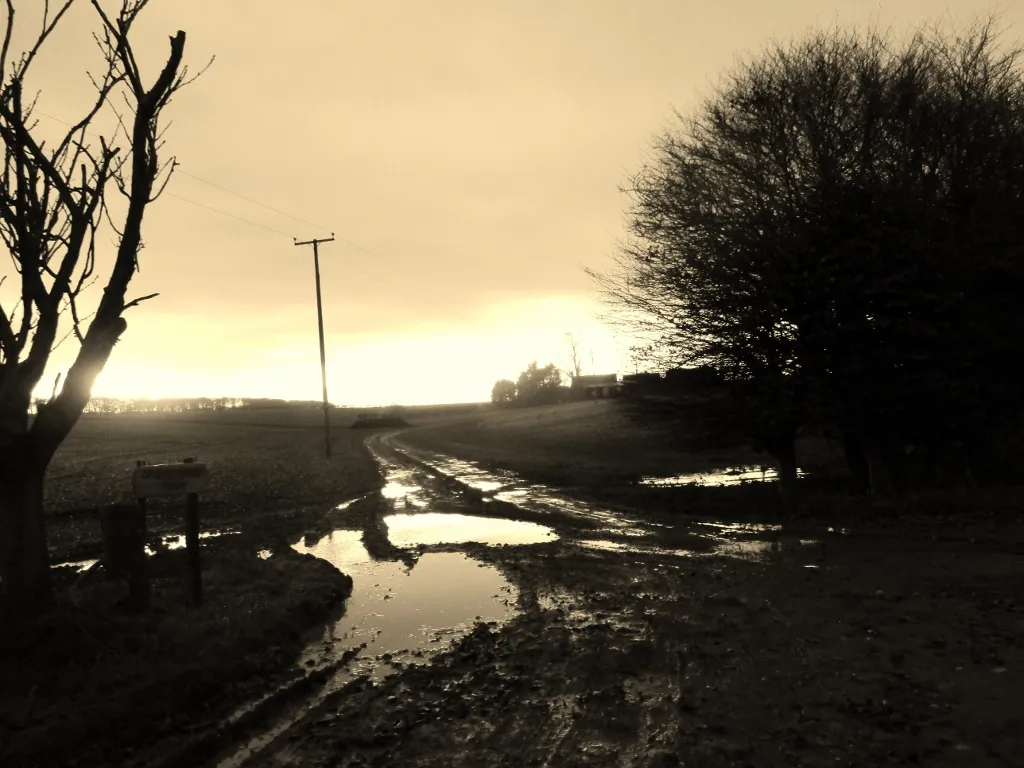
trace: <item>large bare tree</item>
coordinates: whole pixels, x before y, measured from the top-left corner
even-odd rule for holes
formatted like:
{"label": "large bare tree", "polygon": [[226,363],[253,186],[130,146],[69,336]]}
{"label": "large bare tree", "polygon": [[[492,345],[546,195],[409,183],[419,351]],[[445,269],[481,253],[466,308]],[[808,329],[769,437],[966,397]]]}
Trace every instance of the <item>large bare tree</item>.
{"label": "large bare tree", "polygon": [[779,461],[782,491],[795,488],[797,427],[811,423],[836,425],[844,435],[851,469],[878,497],[900,493],[907,444],[930,445],[936,455],[966,441],[982,447],[1001,424],[1020,417],[1024,379],[1018,365],[1024,320],[1019,298],[1024,272],[1020,243],[1024,233],[1024,50],[1000,39],[991,19],[959,29],[926,28],[900,44],[877,32],[823,31],[789,43],[771,43],[759,56],[741,66],[689,117],[657,143],[655,158],[632,179],[631,241],[620,253],[618,270],[596,277],[614,308],[651,339],[650,353],[672,365],[710,365],[732,385],[734,400],[754,438]]}
{"label": "large bare tree", "polygon": [[[132,30],[150,0],[120,0],[116,13],[105,9],[98,0],[89,0],[99,31],[93,36],[103,57],[103,72],[89,74],[97,92],[91,106],[56,143],[44,143],[33,115],[34,100],[26,92],[26,81],[39,54],[78,0],[45,1],[42,26],[33,44],[18,58],[11,52],[15,17],[14,0],[6,0],[6,28],[0,53],[0,134],[4,155],[0,196],[0,235],[9,252],[15,273],[0,277],[17,281],[19,298],[13,306],[0,307],[0,611],[11,618],[47,604],[50,596],[46,535],[43,511],[43,480],[50,461],[79,418],[90,397],[92,386],[126,327],[124,311],[153,296],[126,299],[128,286],[137,269],[145,211],[165,187],[173,166],[158,159],[162,144],[161,115],[175,93],[190,81],[183,59],[185,32],[171,36],[168,59],[153,81],[143,76],[132,43]],[[31,419],[30,407],[51,353],[66,335],[80,346],[61,386]],[[117,243],[103,292],[91,314],[81,305],[84,291],[97,277],[97,252],[104,238],[97,237],[109,225],[117,234]],[[103,136],[98,117],[112,114],[115,127]],[[118,192],[126,200],[116,211],[108,204]]]}

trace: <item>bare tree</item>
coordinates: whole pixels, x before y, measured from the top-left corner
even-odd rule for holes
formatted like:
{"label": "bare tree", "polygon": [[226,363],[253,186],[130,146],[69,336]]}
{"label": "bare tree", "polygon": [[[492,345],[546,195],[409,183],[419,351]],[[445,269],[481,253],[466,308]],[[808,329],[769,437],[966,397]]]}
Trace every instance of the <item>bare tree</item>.
{"label": "bare tree", "polygon": [[[103,73],[90,76],[97,92],[92,105],[55,145],[38,140],[32,101],[24,93],[26,79],[38,54],[77,0],[63,0],[54,10],[46,0],[42,28],[32,46],[15,61],[10,50],[15,18],[14,0],[6,0],[7,23],[0,52],[0,135],[4,152],[3,182],[0,188],[0,232],[20,283],[20,299],[13,308],[0,307],[0,609],[14,617],[49,602],[48,560],[43,509],[43,478],[54,453],[76,423],[90,397],[92,386],[126,327],[124,311],[157,294],[126,300],[127,287],[138,267],[144,212],[165,188],[174,164],[159,162],[162,141],[161,114],[175,93],[191,81],[183,60],[185,33],[179,30],[170,40],[170,55],[152,85],[147,86],[132,46],[132,28],[150,0],[122,0],[117,15],[106,12],[98,0],[90,0],[100,31],[93,35],[103,57]],[[31,400],[51,353],[65,338],[72,338],[80,347],[60,389],[29,418]],[[107,223],[118,235],[115,257],[96,309],[87,315],[80,303],[84,291],[96,278],[98,237]],[[97,116],[111,110],[118,126],[110,134],[91,141]],[[107,205],[110,191],[118,191],[127,202],[119,216]]]}
{"label": "bare tree", "polygon": [[570,374],[573,379],[578,378],[582,373],[582,362],[579,342],[572,332],[566,332],[565,336],[569,345],[570,351],[570,358],[572,366]]}
{"label": "bare tree", "polygon": [[618,272],[595,276],[613,307],[649,339],[648,353],[674,365],[711,366],[728,381],[750,433],[778,462],[784,501],[792,507],[796,476],[796,429],[809,422],[839,424],[853,468],[879,497],[898,493],[906,443],[946,444],[984,434],[1012,413],[1019,413],[1024,376],[1005,361],[1019,358],[1024,318],[1015,289],[1024,279],[1019,245],[1024,229],[1019,213],[1024,184],[1024,51],[999,44],[991,20],[958,31],[924,30],[898,46],[878,32],[822,31],[795,42],[770,44],[757,58],[739,67],[697,110],[657,144],[655,158],[632,181],[631,241],[621,250]]}

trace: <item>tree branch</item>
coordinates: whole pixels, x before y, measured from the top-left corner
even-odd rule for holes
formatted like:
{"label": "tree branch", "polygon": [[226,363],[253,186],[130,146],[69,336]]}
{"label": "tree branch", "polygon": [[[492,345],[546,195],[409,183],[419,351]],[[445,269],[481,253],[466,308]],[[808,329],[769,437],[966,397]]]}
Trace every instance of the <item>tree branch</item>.
{"label": "tree branch", "polygon": [[[93,383],[127,326],[122,314],[124,310],[154,297],[155,293],[125,303],[126,289],[136,269],[138,253],[142,245],[141,228],[146,207],[150,202],[159,167],[158,160],[157,122],[162,108],[176,89],[185,43],[185,33],[180,31],[171,40],[169,58],[152,88],[144,91],[128,38],[130,25],[148,0],[126,1],[115,26],[94,0],[93,5],[115,43],[115,54],[123,67],[136,102],[130,139],[132,149],[130,186],[126,190],[129,202],[113,268],[90,326],[82,339],[79,354],[67,373],[63,389],[50,406],[37,418],[32,427],[41,457],[48,459],[78,418],[89,399]],[[109,218],[108,208],[101,204],[98,210]],[[107,164],[104,169],[120,167]]]}
{"label": "tree branch", "polygon": [[156,297],[160,295],[159,293],[154,293],[134,299],[128,302],[124,305],[123,311],[138,305],[144,301],[149,300]]}
{"label": "tree branch", "polygon": [[6,78],[6,71],[14,23],[15,10],[13,0],[6,0],[7,22],[2,47],[0,47],[0,86],[2,86]]}

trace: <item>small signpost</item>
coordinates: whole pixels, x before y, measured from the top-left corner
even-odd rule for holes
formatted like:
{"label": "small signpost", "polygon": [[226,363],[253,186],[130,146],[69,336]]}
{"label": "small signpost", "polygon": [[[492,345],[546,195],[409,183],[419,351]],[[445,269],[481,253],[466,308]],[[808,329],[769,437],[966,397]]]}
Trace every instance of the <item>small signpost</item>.
{"label": "small signpost", "polygon": [[183,460],[182,464],[169,464],[147,465],[143,461],[138,461],[132,477],[133,491],[145,516],[147,498],[155,496],[167,496],[186,495],[185,541],[190,575],[190,603],[196,607],[201,605],[202,599],[199,536],[198,494],[206,488],[208,480],[208,471],[205,464],[197,463],[191,457]]}

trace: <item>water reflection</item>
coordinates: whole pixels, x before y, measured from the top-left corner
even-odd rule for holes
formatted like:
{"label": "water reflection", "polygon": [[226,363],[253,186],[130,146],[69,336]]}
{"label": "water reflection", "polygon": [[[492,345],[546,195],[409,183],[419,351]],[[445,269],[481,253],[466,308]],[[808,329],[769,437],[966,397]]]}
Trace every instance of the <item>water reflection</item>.
{"label": "water reflection", "polygon": [[[163,544],[167,549],[172,550],[183,548],[186,546],[186,536],[182,534],[161,537]],[[239,534],[239,530],[232,529],[228,530],[215,530],[200,532],[199,539],[206,539]],[[147,554],[155,554],[151,548],[147,547]]]}
{"label": "water reflection", "polygon": [[557,536],[551,528],[534,523],[497,518],[491,518],[451,513],[424,513],[420,514],[394,514],[383,518],[388,527],[388,537],[392,544],[399,547],[412,547],[418,545],[477,543],[491,545],[524,545],[544,543],[556,540]]}
{"label": "water reflection", "polygon": [[[173,534],[160,537],[161,549],[176,550],[186,547],[186,538],[184,534]],[[56,563],[51,567],[72,567],[79,571],[83,571],[96,564],[99,559],[91,559],[87,560]],[[205,539],[238,534],[240,530],[232,529],[214,530],[200,532],[199,539]],[[151,557],[155,555],[157,550],[147,544],[144,549],[146,555]]]}
{"label": "water reflection", "polygon": [[[665,477],[659,477],[649,476],[641,478],[640,484],[661,487],[674,487],[686,485],[711,486],[734,485],[747,482],[764,482],[778,479],[777,469],[767,466],[748,465],[701,473],[691,473]],[[801,469],[797,469],[797,477],[806,477],[806,472]]]}
{"label": "water reflection", "polygon": [[476,622],[501,623],[510,617],[519,596],[497,570],[457,553],[435,553],[423,555],[412,569],[397,562],[374,560],[361,542],[361,531],[338,530],[318,540],[293,544],[296,551],[321,557],[352,577],[354,586],[342,619],[327,628],[321,641],[308,647],[299,661],[303,668],[332,668],[354,651],[358,654],[334,673],[316,693],[303,700],[303,706],[286,711],[270,727],[217,763],[218,768],[237,768],[250,760],[331,692],[364,675],[378,681],[407,665],[424,663],[434,654],[445,649],[447,642],[468,632]]}
{"label": "water reflection", "polygon": [[98,559],[88,559],[90,560],[74,561],[56,563],[51,566],[54,568],[68,567],[73,568],[77,571],[83,571],[89,568],[99,562]]}
{"label": "water reflection", "polygon": [[374,560],[362,544],[360,531],[338,530],[310,545],[300,542],[292,546],[296,551],[316,555],[353,578],[353,591],[346,604],[345,617],[326,631],[322,644],[309,650],[304,660],[320,664],[339,658],[345,652],[365,644],[365,649],[333,683],[335,687],[356,675],[368,674],[377,679],[391,673],[399,665],[421,662],[427,653],[438,650],[442,640],[462,635],[476,622],[502,622],[511,615],[517,596],[514,589],[495,568],[480,563],[461,553],[426,553],[410,569],[399,562]]}

